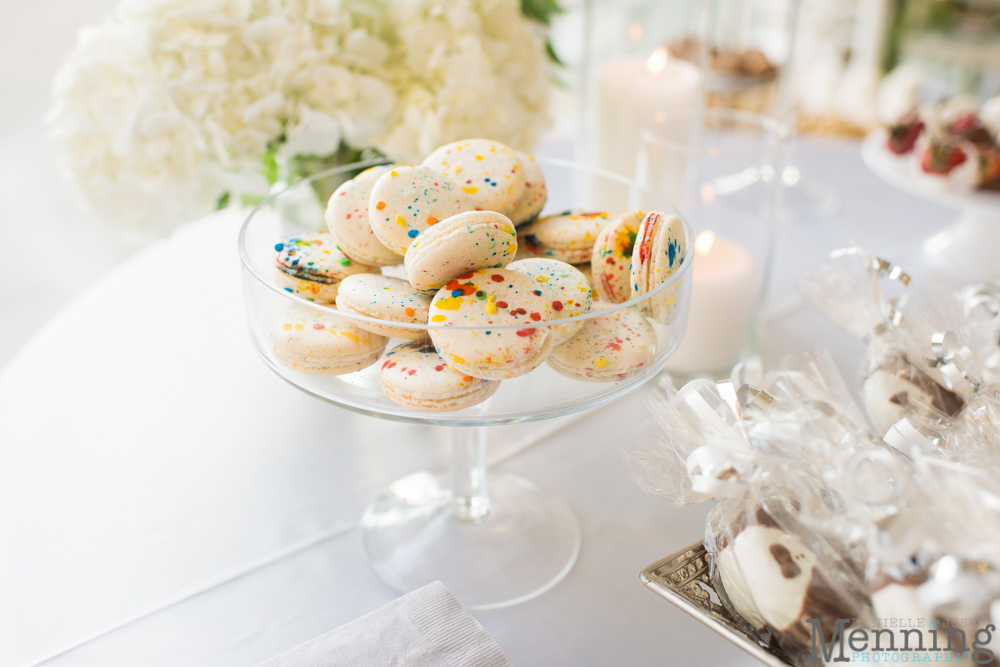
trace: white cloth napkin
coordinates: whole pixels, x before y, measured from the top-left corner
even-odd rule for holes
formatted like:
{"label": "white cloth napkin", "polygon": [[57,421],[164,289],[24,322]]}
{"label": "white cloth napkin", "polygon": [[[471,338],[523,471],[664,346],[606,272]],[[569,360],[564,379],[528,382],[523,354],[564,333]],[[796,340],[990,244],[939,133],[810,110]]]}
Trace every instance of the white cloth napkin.
{"label": "white cloth napkin", "polygon": [[408,594],[350,623],[261,663],[256,667],[512,667],[502,650],[478,622],[467,613],[443,584],[435,582]]}

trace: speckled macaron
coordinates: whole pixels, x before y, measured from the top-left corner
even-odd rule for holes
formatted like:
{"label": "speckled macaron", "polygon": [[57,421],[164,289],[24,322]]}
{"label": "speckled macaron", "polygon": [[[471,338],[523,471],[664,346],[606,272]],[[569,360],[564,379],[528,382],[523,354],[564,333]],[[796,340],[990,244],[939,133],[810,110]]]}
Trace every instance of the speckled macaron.
{"label": "speckled macaron", "polygon": [[333,236],[326,232],[299,235],[278,243],[274,247],[276,254],[275,282],[282,289],[311,301],[326,303],[335,301],[340,282],[349,275],[380,272],[378,268],[353,260],[341,250]]}
{"label": "speckled macaron", "polygon": [[639,227],[645,215],[642,211],[636,211],[620,216],[604,227],[598,235],[592,251],[591,264],[594,280],[592,284],[595,298],[608,303],[623,303],[631,297],[631,269],[632,255]]}
{"label": "speckled macaron", "polygon": [[[429,322],[432,327],[430,334],[438,351],[449,366],[465,374],[485,379],[500,380],[520,376],[539,366],[546,358],[554,342],[554,336],[545,322],[552,319],[554,311],[551,297],[539,288],[537,281],[526,275],[505,269],[484,269],[462,276],[437,293],[431,304]],[[515,329],[495,329],[501,326],[519,326]],[[450,327],[477,327],[456,330]]]}
{"label": "speckled macaron", "polygon": [[[553,319],[577,317],[590,311],[592,301],[591,288],[583,273],[570,264],[556,260],[540,258],[518,260],[509,264],[507,268],[532,277],[551,300],[553,311]],[[556,346],[578,332],[583,322],[557,324],[552,326]]]}
{"label": "speckled macaron", "polygon": [[451,217],[440,222],[416,237],[407,249],[404,262],[406,274],[413,287],[419,290],[439,289],[454,278],[480,268],[503,268],[512,260],[517,250],[517,235],[513,223],[504,215],[488,211],[469,211]]}
{"label": "speckled macaron", "polygon": [[515,152],[524,172],[524,191],[516,207],[510,215],[510,219],[518,226],[531,222],[540,214],[547,200],[547,188],[543,172],[533,156],[525,153]]}
{"label": "speckled macaron", "polygon": [[355,327],[344,318],[305,306],[296,306],[274,322],[271,329],[274,356],[281,364],[301,372],[320,375],[339,375],[358,371],[375,363],[382,353],[389,339]]}
{"label": "speckled macaron", "polygon": [[424,165],[452,178],[471,199],[475,209],[496,212],[509,216],[518,206],[524,191],[525,175],[516,152],[505,145],[488,139],[471,139],[451,143],[436,149],[423,161]]}
{"label": "speckled macaron", "polygon": [[404,255],[412,240],[438,222],[462,212],[473,210],[473,203],[457,184],[439,172],[425,166],[393,168],[379,177],[372,188],[369,203],[369,219],[373,232],[384,245],[400,255]]}
{"label": "speckled macaron", "polygon": [[540,218],[520,229],[521,242],[526,252],[532,256],[556,259],[573,264],[589,262],[596,239],[602,228],[611,219],[607,212],[580,212],[566,211],[561,213]]}
{"label": "speckled macaron", "polygon": [[483,402],[498,390],[501,382],[475,378],[450,368],[439,355],[434,346],[428,342],[415,342],[394,347],[384,358],[379,373],[379,380],[383,393],[391,400],[401,405],[418,411],[435,412],[457,411]]}
{"label": "speckled macaron", "polygon": [[344,253],[354,260],[374,266],[386,266],[400,263],[400,256],[381,243],[374,233],[370,223],[368,210],[371,191],[378,178],[393,168],[388,166],[377,166],[366,170],[353,179],[342,184],[331,196],[325,214],[325,218],[328,228],[335,236]]}
{"label": "speckled macaron", "polygon": [[[677,216],[651,211],[643,218],[638,231],[632,257],[631,272],[631,296],[635,299],[653,290],[672,276],[683,264],[687,250],[685,231],[683,224]],[[642,312],[663,325],[673,321],[678,312],[677,301],[680,285],[678,281],[641,304]]]}
{"label": "speckled macaron", "polygon": [[[345,313],[361,315],[386,321],[413,324],[427,324],[431,297],[418,292],[406,280],[378,274],[359,274],[342,280],[336,301],[337,309]],[[397,327],[361,321],[352,321],[353,326],[384,336],[414,340],[427,339],[427,331],[423,329]]]}
{"label": "speckled macaron", "polygon": [[[652,326],[635,307],[624,307],[608,314],[587,319],[578,333],[567,341],[554,347],[547,360],[548,365],[561,374],[574,379],[592,382],[613,382],[623,380],[638,373],[653,360],[656,352],[657,336]],[[601,310],[613,304],[594,302],[592,310]]]}

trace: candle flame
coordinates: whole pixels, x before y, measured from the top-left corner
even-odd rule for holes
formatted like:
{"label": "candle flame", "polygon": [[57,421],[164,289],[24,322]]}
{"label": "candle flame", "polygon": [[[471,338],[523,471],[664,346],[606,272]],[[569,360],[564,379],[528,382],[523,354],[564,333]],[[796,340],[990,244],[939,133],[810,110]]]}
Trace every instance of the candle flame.
{"label": "candle flame", "polygon": [[704,231],[696,237],[695,245],[696,253],[700,255],[705,255],[709,253],[715,241],[715,234],[711,231]]}
{"label": "candle flame", "polygon": [[637,43],[642,40],[643,32],[642,24],[638,21],[632,21],[628,27],[628,38],[630,42]]}
{"label": "candle flame", "polygon": [[666,48],[661,46],[655,49],[646,62],[645,67],[646,74],[655,75],[662,71],[666,65],[668,57],[668,53]]}

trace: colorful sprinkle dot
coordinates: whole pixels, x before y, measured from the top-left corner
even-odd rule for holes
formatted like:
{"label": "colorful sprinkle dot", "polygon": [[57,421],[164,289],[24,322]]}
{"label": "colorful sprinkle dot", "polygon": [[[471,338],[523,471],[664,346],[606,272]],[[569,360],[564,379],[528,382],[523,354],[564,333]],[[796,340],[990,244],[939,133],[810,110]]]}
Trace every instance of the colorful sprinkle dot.
{"label": "colorful sprinkle dot", "polygon": [[411,238],[415,238],[419,234],[419,230],[412,229],[408,231],[407,235]]}
{"label": "colorful sprinkle dot", "polygon": [[491,280],[499,283],[504,282],[504,278],[502,275],[498,274],[492,274],[491,276]]}
{"label": "colorful sprinkle dot", "polygon": [[411,307],[407,307],[403,310],[407,317],[412,317],[416,314],[415,313],[414,309]]}
{"label": "colorful sprinkle dot", "polygon": [[379,201],[376,205],[376,209],[380,211],[384,209],[386,207],[386,203],[381,201]]}
{"label": "colorful sprinkle dot", "polygon": [[561,301],[556,301],[552,302],[552,306],[554,310],[559,311],[563,310],[564,306]]}
{"label": "colorful sprinkle dot", "polygon": [[276,243],[274,247],[275,251],[280,252],[284,249],[284,244],[282,243]]}
{"label": "colorful sprinkle dot", "polygon": [[322,323],[315,323],[313,326],[314,329],[319,330],[325,329],[325,325]]}

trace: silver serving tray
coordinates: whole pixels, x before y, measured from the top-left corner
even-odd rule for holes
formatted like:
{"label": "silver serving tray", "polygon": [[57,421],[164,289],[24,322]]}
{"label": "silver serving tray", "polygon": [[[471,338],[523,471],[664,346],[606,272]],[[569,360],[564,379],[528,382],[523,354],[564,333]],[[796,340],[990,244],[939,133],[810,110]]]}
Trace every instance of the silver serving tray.
{"label": "silver serving tray", "polygon": [[733,618],[722,603],[719,592],[714,585],[709,570],[709,558],[701,540],[646,567],[640,574],[641,581],[648,587],[765,664],[771,667],[788,667],[793,664],[779,647],[763,646],[758,638],[742,628],[740,622]]}

